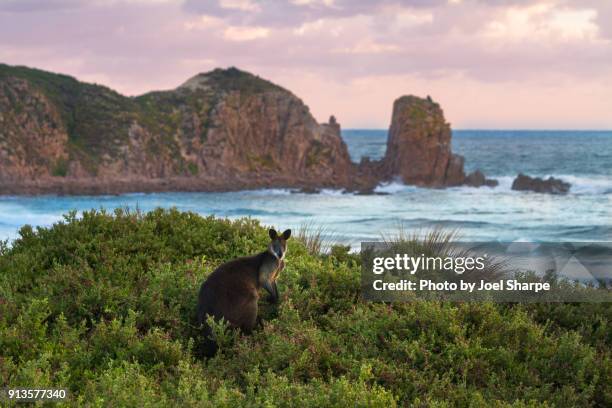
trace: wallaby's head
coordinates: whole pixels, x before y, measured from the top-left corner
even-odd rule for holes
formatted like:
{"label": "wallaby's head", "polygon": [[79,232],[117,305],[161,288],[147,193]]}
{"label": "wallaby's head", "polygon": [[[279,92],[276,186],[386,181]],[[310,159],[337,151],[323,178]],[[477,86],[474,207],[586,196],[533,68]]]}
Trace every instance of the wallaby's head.
{"label": "wallaby's head", "polygon": [[275,229],[270,229],[269,234],[271,241],[268,247],[268,251],[278,259],[281,260],[285,257],[287,250],[287,245],[286,241],[290,238],[291,234],[291,230],[289,229],[285,230],[280,236]]}
{"label": "wallaby's head", "polygon": [[277,302],[279,298],[278,290],[276,284],[276,280],[280,271],[281,271],[284,266],[283,260],[287,252],[287,245],[286,241],[290,238],[291,230],[287,229],[280,236],[274,229],[270,229],[269,234],[271,241],[268,246],[268,252],[276,258],[274,265],[268,264],[269,266],[260,269],[260,273],[259,277],[261,285],[270,293],[272,302]]}

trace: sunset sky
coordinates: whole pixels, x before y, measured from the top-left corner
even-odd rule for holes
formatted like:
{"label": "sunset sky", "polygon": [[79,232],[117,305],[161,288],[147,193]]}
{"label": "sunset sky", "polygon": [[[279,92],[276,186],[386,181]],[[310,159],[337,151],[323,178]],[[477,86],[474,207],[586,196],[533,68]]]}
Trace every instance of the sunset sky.
{"label": "sunset sky", "polygon": [[152,90],[174,88],[196,73],[235,65],[286,87],[303,99],[320,122],[325,120],[334,113],[344,128],[387,128],[393,100],[402,94],[430,95],[443,106],[447,118],[454,128],[485,128],[612,129],[612,0],[407,0],[403,1],[327,0],[262,1],[250,0],[209,0],[0,0],[0,62],[29,66],[70,74],[82,80],[101,83],[130,96]]}

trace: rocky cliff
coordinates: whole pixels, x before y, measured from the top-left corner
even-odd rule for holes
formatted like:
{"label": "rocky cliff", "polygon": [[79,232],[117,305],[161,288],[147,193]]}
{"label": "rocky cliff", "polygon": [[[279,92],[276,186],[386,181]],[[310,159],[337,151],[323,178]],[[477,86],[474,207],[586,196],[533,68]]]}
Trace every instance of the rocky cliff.
{"label": "rocky cliff", "polygon": [[290,92],[258,77],[234,68],[197,75],[176,89],[129,98],[101,86],[82,83],[73,78],[22,67],[0,66],[0,181],[8,188],[12,183],[33,186],[88,183],[108,185],[114,181],[126,184],[143,180],[193,179],[195,189],[229,189],[247,186],[316,184],[327,186],[346,185],[353,166],[336,124],[318,124],[302,101]]}
{"label": "rocky cliff", "polygon": [[353,164],[340,134],[340,126],[332,116],[327,124],[317,123],[304,103],[290,92],[270,82],[236,68],[220,69],[194,76],[176,89],[149,93],[136,97],[126,97],[102,86],[80,82],[71,77],[23,67],[13,67],[0,64],[0,193],[119,193],[129,191],[158,191],[173,190],[198,191],[269,187],[334,187],[352,189],[370,189],[379,181],[399,176],[407,183],[438,187],[464,183],[463,160],[450,152],[450,129],[439,106],[429,99],[402,97],[395,102],[387,152],[384,160],[376,162],[365,160],[359,165]]}

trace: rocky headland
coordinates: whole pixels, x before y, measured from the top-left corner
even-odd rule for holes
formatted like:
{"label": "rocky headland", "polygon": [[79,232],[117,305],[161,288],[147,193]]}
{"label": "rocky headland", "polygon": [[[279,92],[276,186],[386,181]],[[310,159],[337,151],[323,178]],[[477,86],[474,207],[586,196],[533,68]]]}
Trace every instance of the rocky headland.
{"label": "rocky headland", "polygon": [[328,123],[317,123],[304,102],[289,91],[264,79],[235,68],[219,69],[194,76],[176,89],[152,92],[136,97],[127,97],[103,86],[81,82],[71,77],[24,67],[16,67],[0,64],[0,194],[115,194],[129,192],[183,191],[220,191],[272,187],[284,187],[315,191],[320,188],[341,188],[366,194],[372,191],[378,183],[394,179],[425,187],[442,187],[466,184],[476,186],[493,184],[482,173],[465,175],[462,157],[451,153],[451,130],[439,105],[428,97],[402,96],[395,101],[385,157],[377,162],[365,158],[358,164],[352,162],[340,133],[340,126],[332,115]]}

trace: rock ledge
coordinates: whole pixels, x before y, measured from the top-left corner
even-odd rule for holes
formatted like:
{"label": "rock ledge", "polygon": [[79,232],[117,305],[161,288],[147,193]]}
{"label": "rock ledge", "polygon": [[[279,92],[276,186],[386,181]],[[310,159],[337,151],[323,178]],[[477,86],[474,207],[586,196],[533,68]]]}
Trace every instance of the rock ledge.
{"label": "rock ledge", "polygon": [[536,177],[534,178],[528,176],[521,173],[514,179],[512,186],[512,190],[521,191],[533,191],[539,193],[560,194],[564,194],[568,192],[571,186],[571,184],[555,178],[551,177],[544,179]]}

